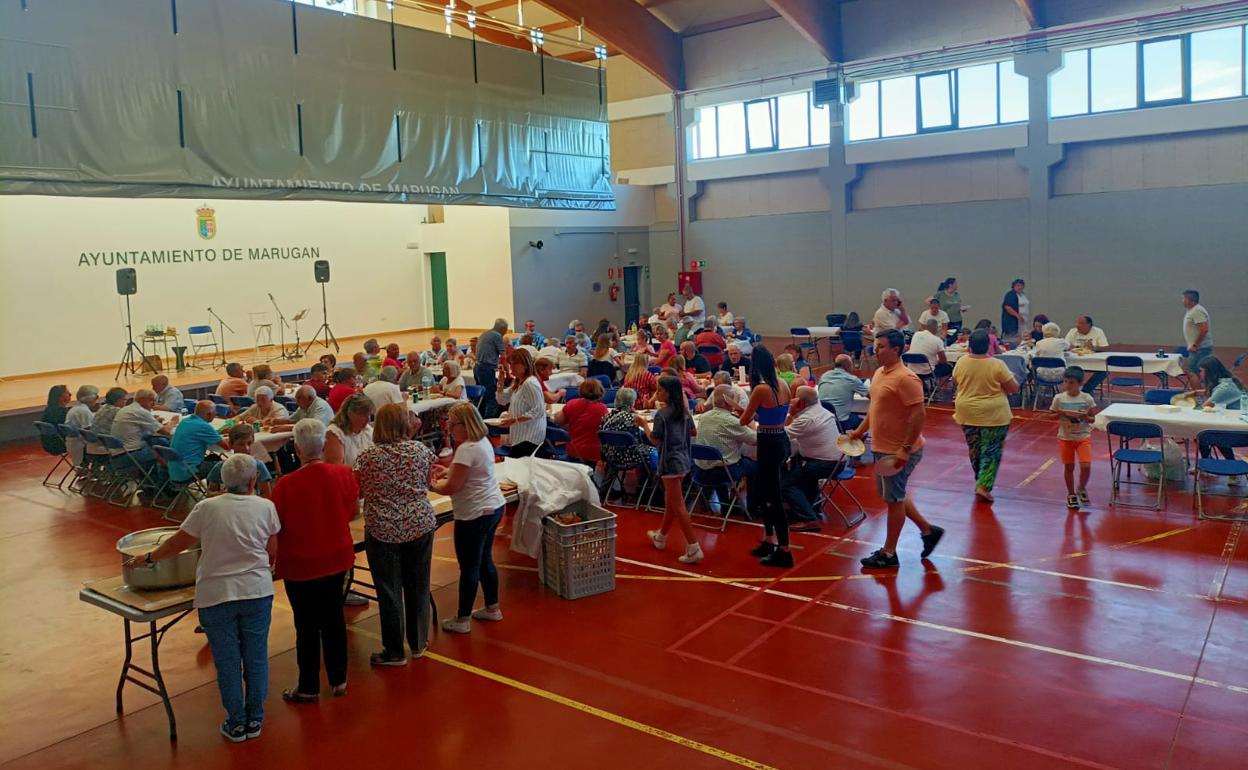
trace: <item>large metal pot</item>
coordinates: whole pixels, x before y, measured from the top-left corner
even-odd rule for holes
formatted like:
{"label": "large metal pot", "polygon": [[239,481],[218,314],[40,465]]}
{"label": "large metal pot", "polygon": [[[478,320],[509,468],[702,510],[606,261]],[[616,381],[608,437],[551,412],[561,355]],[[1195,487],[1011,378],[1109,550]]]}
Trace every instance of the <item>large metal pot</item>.
{"label": "large metal pot", "polygon": [[126,567],[123,562],[131,556],[140,556],[154,549],[178,531],[178,527],[162,527],[142,530],[124,536],[117,541],[117,550],[122,554],[124,583],[130,588],[144,590],[166,589],[195,584],[197,566],[200,556],[200,546],[197,544],[173,557],[154,562],[151,566]]}

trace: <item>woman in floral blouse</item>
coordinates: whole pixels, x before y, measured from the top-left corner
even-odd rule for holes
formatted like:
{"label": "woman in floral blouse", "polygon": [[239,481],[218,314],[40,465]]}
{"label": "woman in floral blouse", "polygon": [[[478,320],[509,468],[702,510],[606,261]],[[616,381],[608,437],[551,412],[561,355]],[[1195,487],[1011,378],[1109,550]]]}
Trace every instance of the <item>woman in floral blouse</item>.
{"label": "woman in floral blouse", "polygon": [[428,495],[430,474],[436,459],[429,447],[412,439],[419,424],[410,414],[406,404],[386,404],[376,414],[373,436],[374,446],[360,454],[355,469],[364,503],[366,550],[378,597],[383,650],[370,656],[373,665],[402,666],[409,660],[403,646],[405,632],[414,658],[422,655],[427,644],[431,619],[430,598],[431,561],[436,520]]}

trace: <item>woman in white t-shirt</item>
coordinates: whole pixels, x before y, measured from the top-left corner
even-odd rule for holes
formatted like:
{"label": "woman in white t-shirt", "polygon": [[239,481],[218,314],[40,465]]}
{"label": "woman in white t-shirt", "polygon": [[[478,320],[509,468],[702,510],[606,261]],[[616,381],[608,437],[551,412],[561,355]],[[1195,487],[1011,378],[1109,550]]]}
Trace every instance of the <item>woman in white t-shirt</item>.
{"label": "woman in white t-shirt", "polygon": [[[466,402],[452,405],[448,415],[448,430],[456,448],[449,470],[441,466],[434,466],[429,488],[433,491],[451,496],[455,521],[454,544],[460,572],[457,616],[442,621],[443,630],[458,633],[468,633],[472,620],[501,621],[503,617],[499,606],[497,569],[492,558],[492,544],[506,502],[499,489],[494,469],[495,458],[485,425],[474,404]],[[486,607],[473,611],[478,585],[483,589]]]}
{"label": "woman in white t-shirt", "polygon": [[260,736],[268,687],[268,635],[274,591],[270,568],[276,552],[276,535],[281,528],[274,503],[255,495],[257,467],[252,456],[235,454],[224,462],[221,473],[228,493],[199,501],[182,523],[179,531],[149,553],[131,556],[125,564],[130,567],[150,567],[153,562],[178,555],[199,541],[202,552],[198,561],[194,602],[218,672],[217,683],[227,716],[219,731],[233,743]]}
{"label": "woman in white t-shirt", "polygon": [[[1033,357],[1054,358],[1064,360],[1066,352],[1070,349],[1070,344],[1061,336],[1060,325],[1050,322],[1041,327],[1044,337],[1034,345]],[[1049,381],[1061,380],[1065,368],[1050,367],[1037,368],[1037,375]]]}
{"label": "woman in white t-shirt", "polygon": [[446,361],[442,367],[443,376],[432,389],[446,397],[460,399],[465,398],[465,381],[462,375],[460,366],[455,361]]}

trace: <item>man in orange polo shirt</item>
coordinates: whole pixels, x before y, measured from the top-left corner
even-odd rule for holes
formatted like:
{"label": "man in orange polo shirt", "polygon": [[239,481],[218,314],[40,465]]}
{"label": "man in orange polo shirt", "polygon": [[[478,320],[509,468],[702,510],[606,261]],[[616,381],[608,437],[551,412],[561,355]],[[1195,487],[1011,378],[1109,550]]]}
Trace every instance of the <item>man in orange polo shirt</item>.
{"label": "man in orange polo shirt", "polygon": [[870,430],[876,468],[900,467],[895,475],[887,476],[877,473],[879,492],[887,504],[888,514],[886,541],[883,547],[860,561],[865,569],[890,569],[900,566],[895,550],[900,533],[907,517],[919,528],[923,545],[920,557],[927,559],[944,534],[943,528],[932,525],[918,512],[906,488],[909,477],[921,459],[924,442],[921,434],[925,418],[924,394],[921,382],[900,360],[905,348],[904,335],[898,329],[876,333],[875,352],[881,366],[872,376],[868,418],[848,436],[859,440]]}

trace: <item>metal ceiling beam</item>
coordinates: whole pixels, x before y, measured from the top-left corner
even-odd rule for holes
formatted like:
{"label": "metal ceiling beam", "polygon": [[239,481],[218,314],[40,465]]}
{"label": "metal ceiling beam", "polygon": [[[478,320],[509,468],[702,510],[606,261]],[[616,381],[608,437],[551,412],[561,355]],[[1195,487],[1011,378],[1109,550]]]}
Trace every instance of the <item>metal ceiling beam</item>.
{"label": "metal ceiling beam", "polygon": [[840,3],[823,0],[766,0],[767,4],[783,17],[804,37],[816,47],[825,58],[832,62],[841,61],[841,36]]}
{"label": "metal ceiling beam", "polygon": [[1024,16],[1031,29],[1037,29],[1044,26],[1042,8],[1041,4],[1042,0],[1015,0],[1015,3]]}
{"label": "metal ceiling beam", "polygon": [[[532,51],[532,42],[526,37],[502,30],[486,26],[479,22],[473,31],[476,37],[486,42],[518,49]],[[459,5],[475,10],[479,16],[485,13],[487,8],[491,6],[500,6],[498,2],[483,4],[475,7],[470,3],[460,0]],[[461,17],[456,16],[454,24],[463,29],[470,29],[466,21]]]}
{"label": "metal ceiling beam", "polygon": [[648,71],[673,90],[682,90],[684,86],[684,73],[682,47],[679,37],[647,10],[632,0],[537,0],[539,4],[571,21],[579,22],[583,18],[585,29]]}

